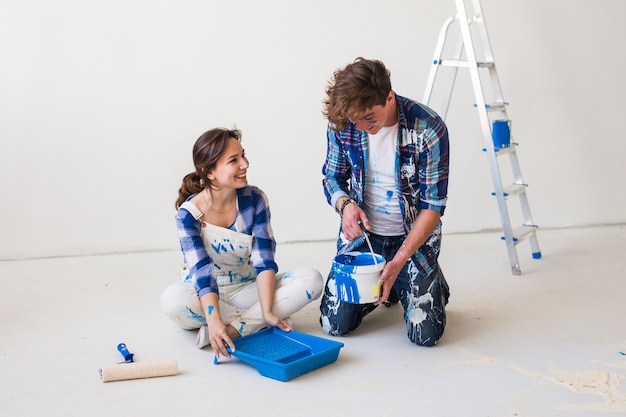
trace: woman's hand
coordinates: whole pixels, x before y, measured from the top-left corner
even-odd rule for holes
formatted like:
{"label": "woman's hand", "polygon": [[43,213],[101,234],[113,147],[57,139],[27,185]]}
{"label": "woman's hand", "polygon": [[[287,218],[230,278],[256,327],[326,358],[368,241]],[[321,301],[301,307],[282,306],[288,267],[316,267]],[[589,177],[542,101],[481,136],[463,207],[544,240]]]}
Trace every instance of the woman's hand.
{"label": "woman's hand", "polygon": [[257,277],[257,288],[264,322],[269,326],[278,328],[284,331],[291,331],[292,329],[286,321],[280,318],[273,313],[275,290],[275,283],[276,277],[273,270],[263,270]]}
{"label": "woman's hand", "polygon": [[293,330],[291,326],[284,320],[279,318],[271,312],[268,312],[263,315],[264,320],[269,326],[276,327],[286,332]]}
{"label": "woman's hand", "polygon": [[214,351],[217,358],[223,355],[224,356],[230,358],[231,356],[230,352],[228,352],[227,347],[230,347],[231,351],[235,352],[235,346],[229,334],[227,326],[220,320],[213,320],[211,323],[207,322],[209,335],[209,339],[211,346]]}
{"label": "woman's hand", "polygon": [[210,292],[200,297],[200,300],[203,310],[206,314],[206,320],[209,338],[209,342],[218,360],[220,356],[231,357],[226,347],[230,347],[231,351],[235,352],[235,346],[232,339],[240,336],[237,330],[232,325],[225,325],[221,318],[219,307],[219,298],[218,293]]}

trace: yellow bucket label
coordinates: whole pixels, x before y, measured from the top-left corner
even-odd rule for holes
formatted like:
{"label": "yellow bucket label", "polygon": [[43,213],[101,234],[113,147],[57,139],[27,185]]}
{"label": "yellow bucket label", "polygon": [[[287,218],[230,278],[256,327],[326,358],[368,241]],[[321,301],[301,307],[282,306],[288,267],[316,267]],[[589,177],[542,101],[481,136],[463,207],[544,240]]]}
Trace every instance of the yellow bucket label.
{"label": "yellow bucket label", "polygon": [[382,292],[382,287],[379,285],[374,285],[372,288],[372,297],[376,298],[380,297],[380,296]]}

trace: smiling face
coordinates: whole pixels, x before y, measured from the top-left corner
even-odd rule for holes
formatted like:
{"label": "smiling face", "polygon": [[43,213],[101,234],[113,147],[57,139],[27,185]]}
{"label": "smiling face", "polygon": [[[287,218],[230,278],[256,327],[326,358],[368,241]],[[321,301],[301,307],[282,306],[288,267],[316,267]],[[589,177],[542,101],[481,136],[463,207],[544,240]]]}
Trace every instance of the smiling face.
{"label": "smiling face", "polygon": [[207,177],[215,188],[231,188],[236,189],[241,188],[247,185],[247,171],[249,163],[244,150],[240,142],[234,138],[230,138],[224,152],[213,169],[208,173]]}

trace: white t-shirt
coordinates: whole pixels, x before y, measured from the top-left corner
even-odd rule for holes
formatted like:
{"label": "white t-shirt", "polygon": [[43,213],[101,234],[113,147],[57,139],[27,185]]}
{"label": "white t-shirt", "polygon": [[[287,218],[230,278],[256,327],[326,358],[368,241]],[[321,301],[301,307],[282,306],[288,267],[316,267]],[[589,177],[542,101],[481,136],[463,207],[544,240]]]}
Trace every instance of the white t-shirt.
{"label": "white t-shirt", "polygon": [[370,222],[370,231],[381,236],[396,236],[405,234],[402,215],[396,188],[396,171],[398,123],[390,127],[384,127],[376,134],[368,136],[368,165],[364,206],[364,210]]}

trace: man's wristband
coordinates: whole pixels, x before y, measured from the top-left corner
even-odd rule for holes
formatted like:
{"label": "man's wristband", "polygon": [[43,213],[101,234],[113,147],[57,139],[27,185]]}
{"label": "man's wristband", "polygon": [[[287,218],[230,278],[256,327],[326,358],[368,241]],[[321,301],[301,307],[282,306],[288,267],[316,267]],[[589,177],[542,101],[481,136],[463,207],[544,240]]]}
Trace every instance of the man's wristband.
{"label": "man's wristband", "polygon": [[340,217],[343,217],[343,213],[346,206],[351,203],[357,204],[357,203],[354,199],[350,198],[345,198],[341,204],[339,211],[340,215]]}

